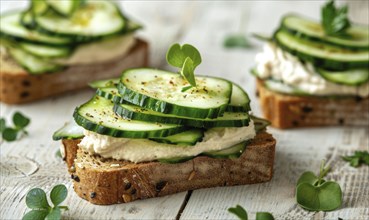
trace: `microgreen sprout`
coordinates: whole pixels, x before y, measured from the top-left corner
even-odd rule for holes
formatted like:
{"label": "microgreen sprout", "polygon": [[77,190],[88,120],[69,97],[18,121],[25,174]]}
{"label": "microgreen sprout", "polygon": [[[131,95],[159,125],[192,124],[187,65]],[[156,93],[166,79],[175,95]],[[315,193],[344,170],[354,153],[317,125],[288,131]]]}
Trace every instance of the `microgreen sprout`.
{"label": "microgreen sprout", "polygon": [[173,44],[169,49],[166,55],[167,62],[171,65],[175,67],[179,67],[180,68],[179,72],[188,82],[191,86],[187,86],[182,89],[182,91],[185,91],[192,87],[196,87],[196,82],[194,72],[195,68],[202,62],[201,56],[199,52],[194,46],[187,44],[185,44],[181,46],[178,44]]}
{"label": "microgreen sprout", "polygon": [[[240,220],[248,220],[248,214],[247,212],[242,206],[238,205],[236,207],[232,207],[228,209],[229,212],[236,215]],[[267,212],[258,212],[257,211],[255,220],[274,220],[274,218],[272,214]]]}
{"label": "microgreen sprout", "polygon": [[323,178],[326,176],[330,169],[329,167],[325,167],[325,161],[322,161],[319,176],[316,176],[313,172],[309,171],[303,173],[298,180],[296,187],[296,199],[298,204],[303,208],[307,210],[314,211],[329,211],[334,210],[338,208],[342,205],[342,192],[339,184],[333,181],[327,181]]}
{"label": "microgreen sprout", "polygon": [[68,210],[68,206],[58,206],[63,202],[67,196],[68,192],[66,187],[62,184],[53,187],[50,193],[50,199],[54,206],[53,208],[49,205],[45,191],[39,188],[34,188],[30,190],[27,194],[26,199],[26,204],[28,208],[33,209],[28,212],[23,216],[22,220],[43,219],[61,219],[61,209]]}
{"label": "microgreen sprout", "polygon": [[349,162],[351,167],[358,167],[362,165],[363,164],[365,164],[369,166],[369,152],[367,151],[355,151],[354,155],[350,156],[343,156],[342,159]]}
{"label": "microgreen sprout", "polygon": [[14,126],[12,127],[7,127],[5,118],[0,118],[0,131],[2,139],[9,142],[14,141],[21,135],[18,134],[22,134],[27,135],[28,133],[25,129],[26,125],[27,127],[30,122],[30,119],[19,112],[15,112],[12,118],[12,119]]}

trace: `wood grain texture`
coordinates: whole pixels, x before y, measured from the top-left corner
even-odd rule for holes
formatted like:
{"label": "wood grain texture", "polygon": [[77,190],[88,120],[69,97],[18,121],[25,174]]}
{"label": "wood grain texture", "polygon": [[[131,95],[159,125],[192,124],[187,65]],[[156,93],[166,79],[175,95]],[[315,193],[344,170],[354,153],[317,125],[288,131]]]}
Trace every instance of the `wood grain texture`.
{"label": "wood grain texture", "polygon": [[[275,175],[271,182],[256,185],[206,189],[193,191],[185,207],[186,192],[164,197],[111,206],[97,206],[80,199],[73,191],[69,175],[61,159],[54,156],[60,144],[51,140],[52,132],[71,119],[74,108],[91,97],[94,91],[86,90],[76,94],[70,94],[37,102],[29,105],[11,106],[0,104],[0,116],[9,119],[15,111],[20,111],[31,117],[32,121],[28,129],[30,135],[14,143],[0,143],[0,219],[20,219],[27,210],[24,199],[28,190],[34,187],[40,187],[48,191],[56,184],[63,183],[67,185],[69,194],[65,204],[69,204],[70,210],[63,213],[63,219],[174,219],[178,216],[182,219],[236,219],[236,216],[230,214],[225,210],[239,203],[247,209],[251,219],[255,218],[255,213],[259,211],[272,212],[277,219],[336,219],[340,217],[344,219],[369,219],[369,167],[353,168],[340,159],[341,155],[351,154],[356,150],[369,150],[369,128],[351,127],[286,130],[268,129],[277,140],[275,170]],[[255,79],[248,73],[254,62],[255,55],[260,49],[261,43],[251,39],[254,47],[248,50],[225,50],[222,45],[224,37],[228,34],[236,32],[247,34],[254,33],[271,33],[278,24],[283,14],[293,11],[318,19],[321,5],[325,1],[282,1],[209,1],[205,2],[149,1],[144,4],[140,1],[124,1],[123,7],[130,17],[145,24],[145,29],[137,34],[150,42],[151,52],[151,66],[169,69],[165,61],[165,53],[169,45],[175,42],[194,44],[201,52],[204,62],[197,68],[196,73],[225,77],[240,84],[250,95],[253,112],[257,115],[261,115],[259,106],[255,96]],[[295,204],[294,189],[298,177],[306,170],[318,171],[321,159],[326,159],[331,163],[333,170],[327,177],[338,181],[344,193],[342,209],[331,212],[306,212]],[[0,12],[27,5],[26,1],[0,0]],[[183,213],[179,214],[182,206]]]}

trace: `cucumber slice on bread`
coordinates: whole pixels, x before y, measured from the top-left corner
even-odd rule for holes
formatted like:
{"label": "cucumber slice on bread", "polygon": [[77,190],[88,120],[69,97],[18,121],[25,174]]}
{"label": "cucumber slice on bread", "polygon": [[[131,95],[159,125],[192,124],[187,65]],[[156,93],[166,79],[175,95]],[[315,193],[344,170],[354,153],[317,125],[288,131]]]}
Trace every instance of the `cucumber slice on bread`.
{"label": "cucumber slice on bread", "polygon": [[13,47],[9,47],[8,50],[13,59],[30,73],[30,74],[35,75],[59,71],[65,68],[64,67],[64,66],[56,64],[51,63],[46,60],[43,59],[35,56],[19,48]]}
{"label": "cucumber slice on bread", "polygon": [[115,104],[113,108],[114,112],[122,117],[134,120],[151,122],[153,121],[161,123],[177,124],[181,124],[187,126],[201,128],[224,127],[240,127],[247,126],[250,120],[247,112],[225,112],[222,116],[212,119],[203,119],[188,117],[180,116],[172,114],[167,114],[158,112],[135,105],[133,105],[123,100],[121,96],[117,93],[117,89],[113,87],[107,87],[103,88],[97,88],[96,94],[105,98],[112,100]]}
{"label": "cucumber slice on bread", "polygon": [[2,37],[8,38],[12,40],[22,41],[50,45],[69,45],[73,43],[72,39],[67,37],[63,37],[52,35],[45,34],[35,30],[28,29],[21,24],[20,21],[22,17],[22,12],[14,12],[8,13],[0,16],[0,32]]}
{"label": "cucumber slice on bread", "polygon": [[72,51],[70,48],[63,47],[59,47],[44,45],[40,45],[24,42],[20,42],[22,43],[18,43],[18,46],[25,51],[35,56],[43,58],[57,58],[66,57],[70,55]]}
{"label": "cucumber slice on bread", "polygon": [[229,112],[246,112],[251,110],[250,104],[250,100],[247,93],[238,85],[234,83],[231,84],[233,84],[232,89],[232,93],[230,102],[228,105],[226,110]]}
{"label": "cucumber slice on bread", "polygon": [[159,70],[149,69],[132,69],[124,72],[117,87],[122,98],[126,101],[141,107],[162,113],[195,118],[215,118],[223,115],[229,102],[232,91],[232,84],[228,81],[216,78],[200,76],[196,77],[197,87],[182,92],[182,89],[190,84],[178,74]]}
{"label": "cucumber slice on bread", "polygon": [[113,137],[134,138],[147,138],[164,137],[181,132],[187,129],[183,126],[179,125],[144,122],[121,118],[113,112],[113,103],[112,101],[99,96],[94,96],[91,100],[77,108],[74,113],[74,118],[77,124],[88,130],[104,135],[108,135]]}
{"label": "cucumber slice on bread", "polygon": [[274,38],[279,46],[284,50],[290,53],[295,55],[301,59],[307,62],[311,62],[314,66],[318,66],[322,68],[334,70],[346,70],[352,68],[367,68],[369,64],[369,50],[358,51],[354,50],[347,49],[319,42],[315,42],[300,38],[291,34],[286,31],[280,30],[276,32],[276,33]]}
{"label": "cucumber slice on bread", "polygon": [[225,112],[222,116],[212,119],[203,119],[187,117],[183,117],[171,114],[166,114],[147,109],[137,106],[129,104],[115,104],[113,109],[116,114],[122,117],[140,121],[146,121],[148,122],[153,121],[161,123],[180,124],[191,127],[203,128],[222,127],[240,127],[247,126],[250,120],[249,115],[245,112]]}
{"label": "cucumber slice on bread", "polygon": [[367,68],[355,69],[351,69],[343,71],[332,71],[324,69],[318,68],[315,70],[324,78],[329,81],[340,84],[352,86],[357,86],[365,83],[368,82],[369,78],[369,69]]}
{"label": "cucumber slice on bread", "polygon": [[78,42],[91,40],[105,36],[117,34],[123,32],[126,26],[126,21],[116,5],[110,1],[87,1],[87,3],[80,7],[69,17],[61,16],[55,13],[48,12],[39,16],[35,16],[35,20],[39,29],[49,34],[53,35],[69,37]]}
{"label": "cucumber slice on bread", "polygon": [[354,25],[346,31],[346,37],[338,36],[340,37],[326,35],[322,26],[319,22],[297,15],[290,14],[284,17],[282,21],[281,27],[295,35],[298,35],[299,38],[304,38],[309,40],[321,42],[336,45],[344,48],[360,50],[369,50],[369,30],[367,26]]}
{"label": "cucumber slice on bread", "polygon": [[52,135],[53,140],[70,139],[78,139],[83,137],[84,135],[83,133],[84,129],[80,126],[79,126],[74,123],[68,122],[69,123],[65,123],[63,127],[54,132],[53,137]]}
{"label": "cucumber slice on bread", "polygon": [[151,138],[151,140],[162,143],[172,144],[179,145],[186,145],[186,146],[190,145],[194,145],[199,141],[201,141],[204,135],[204,131],[200,129],[192,129],[176,134],[165,137],[153,138]]}

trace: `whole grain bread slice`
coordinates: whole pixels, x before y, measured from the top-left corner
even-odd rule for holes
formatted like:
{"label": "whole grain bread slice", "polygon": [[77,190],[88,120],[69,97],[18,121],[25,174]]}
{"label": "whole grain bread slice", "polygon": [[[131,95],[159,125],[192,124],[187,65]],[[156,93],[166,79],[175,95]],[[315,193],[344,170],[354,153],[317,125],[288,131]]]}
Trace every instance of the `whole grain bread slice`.
{"label": "whole grain bread slice", "polygon": [[259,97],[260,104],[263,111],[264,117],[270,121],[274,127],[285,129],[286,128],[306,127],[329,126],[340,125],[369,126],[369,97],[364,98],[356,97],[345,97],[335,98],[307,96],[297,96],[282,94],[269,90],[264,86],[263,81],[258,79],[257,84],[257,93]]}
{"label": "whole grain bread slice", "polygon": [[127,54],[123,54],[115,59],[104,62],[100,62],[88,64],[84,64],[69,66],[64,71],[48,74],[32,75],[15,63],[15,61],[8,56],[4,55],[0,55],[0,61],[1,65],[0,70],[0,83],[1,87],[0,94],[0,101],[9,104],[18,104],[25,103],[69,92],[78,90],[89,87],[87,83],[92,81],[117,77],[119,77],[124,69],[139,67],[143,67],[148,65],[148,45],[144,40],[137,39],[135,45],[131,48]]}
{"label": "whole grain bread slice", "polygon": [[72,177],[74,185],[74,189],[80,197],[92,203],[96,204],[105,205],[119,203],[126,203],[139,199],[143,199],[162,196],[195,189],[222,186],[228,186],[259,183],[269,181],[272,177],[276,142],[272,135],[265,132],[260,132],[248,145],[243,154],[238,159],[218,159],[202,156],[196,157],[193,159],[182,163],[168,164],[158,162],[134,163],[126,161],[120,161],[112,159],[105,159],[96,155],[91,155],[78,148],[77,144],[81,141],[79,140],[69,140],[65,139],[62,141],[65,151],[65,159]]}

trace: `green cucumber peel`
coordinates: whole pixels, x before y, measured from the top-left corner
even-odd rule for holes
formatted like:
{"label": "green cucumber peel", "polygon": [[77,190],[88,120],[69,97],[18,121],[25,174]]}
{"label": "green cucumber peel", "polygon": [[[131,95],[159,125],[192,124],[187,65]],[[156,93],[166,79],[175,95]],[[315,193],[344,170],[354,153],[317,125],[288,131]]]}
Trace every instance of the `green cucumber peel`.
{"label": "green cucumber peel", "polygon": [[342,191],[339,184],[333,181],[326,181],[324,178],[331,168],[325,166],[325,161],[323,160],[321,164],[319,177],[310,171],[304,172],[300,177],[297,182],[296,193],[296,199],[298,204],[303,208],[310,211],[331,211],[341,207],[342,203]]}
{"label": "green cucumber peel", "polygon": [[180,68],[179,72],[188,82],[191,86],[191,87],[184,87],[183,90],[185,91],[193,87],[196,87],[196,82],[194,73],[195,69],[202,61],[201,56],[198,50],[193,46],[189,44],[179,45],[178,43],[172,45],[167,52],[166,56],[167,62],[171,65],[175,67],[179,67]]}

